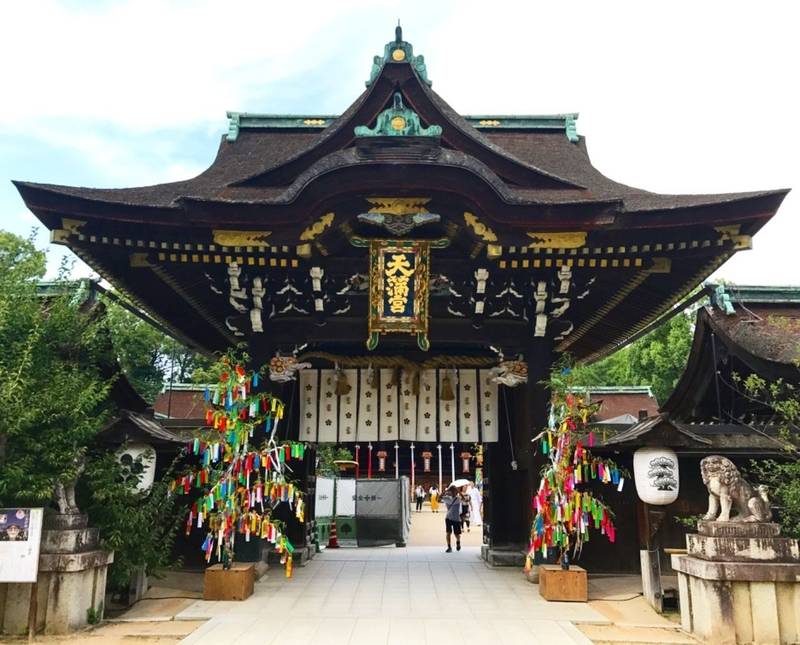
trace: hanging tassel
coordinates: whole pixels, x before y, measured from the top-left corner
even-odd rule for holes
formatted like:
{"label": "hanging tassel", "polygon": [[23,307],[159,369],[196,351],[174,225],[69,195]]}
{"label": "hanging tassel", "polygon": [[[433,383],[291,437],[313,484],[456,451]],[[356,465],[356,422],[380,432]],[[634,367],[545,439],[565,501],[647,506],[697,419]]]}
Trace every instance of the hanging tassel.
{"label": "hanging tassel", "polygon": [[439,395],[440,400],[445,401],[451,401],[455,399],[455,393],[454,393],[452,381],[449,370],[447,370],[442,380],[442,384],[441,389]]}
{"label": "hanging tassel", "polygon": [[374,389],[378,389],[378,379],[376,370],[369,364],[366,381],[370,388]]}
{"label": "hanging tassel", "polygon": [[347,379],[346,373],[337,366],[336,371],[336,380],[335,391],[338,396],[344,396],[350,393],[352,388]]}

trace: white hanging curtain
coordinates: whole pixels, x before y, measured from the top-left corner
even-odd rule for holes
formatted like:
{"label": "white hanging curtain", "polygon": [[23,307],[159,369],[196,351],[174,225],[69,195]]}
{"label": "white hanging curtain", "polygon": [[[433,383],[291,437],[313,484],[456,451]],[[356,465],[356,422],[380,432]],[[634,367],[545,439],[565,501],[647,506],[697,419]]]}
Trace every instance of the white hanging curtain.
{"label": "white hanging curtain", "polygon": [[477,373],[475,369],[459,369],[458,373],[459,411],[459,440],[463,443],[475,443],[479,441],[478,395]]}
{"label": "white hanging curtain", "polygon": [[339,397],[339,442],[354,442],[356,439],[358,394],[359,379],[358,370],[354,369],[347,369],[342,371],[351,389],[347,394]]}
{"label": "white hanging curtain", "polygon": [[320,406],[318,428],[318,441],[321,443],[333,443],[337,442],[338,411],[338,397],[336,393],[336,384],[337,376],[335,370],[331,369],[320,370]]}
{"label": "white hanging curtain", "polygon": [[409,370],[403,370],[400,386],[400,419],[399,423],[400,439],[413,442],[416,438],[417,432],[417,404],[418,398],[414,391],[413,383],[414,377],[414,372]]}
{"label": "white hanging curtain", "polygon": [[378,401],[380,388],[373,388],[368,381],[371,369],[361,369],[359,373],[358,415],[357,440],[362,443],[367,443],[378,440]]}
{"label": "white hanging curtain", "polygon": [[381,441],[396,441],[398,438],[398,388],[397,384],[392,385],[395,369],[380,369],[380,382],[379,437]]}
{"label": "white hanging curtain", "polygon": [[484,369],[479,371],[480,391],[480,424],[482,440],[485,443],[497,442],[499,434],[498,407],[499,403],[498,388],[498,384],[491,381],[490,369]]}
{"label": "white hanging curtain", "polygon": [[442,387],[445,377],[449,378],[453,391],[457,394],[456,372],[453,370],[445,370],[443,369],[438,371],[439,381],[439,391],[440,395],[438,404],[439,410],[439,436],[441,441],[446,442],[458,442],[458,437],[457,426],[458,428],[457,398],[450,400],[441,400]]}
{"label": "white hanging curtain", "polygon": [[300,431],[299,435],[302,441],[317,442],[318,394],[318,370],[306,369],[299,372],[300,404]]}
{"label": "white hanging curtain", "polygon": [[425,370],[420,373],[420,389],[417,422],[417,435],[416,440],[421,442],[430,441],[436,441],[437,435],[437,395],[436,380],[437,376],[435,370]]}

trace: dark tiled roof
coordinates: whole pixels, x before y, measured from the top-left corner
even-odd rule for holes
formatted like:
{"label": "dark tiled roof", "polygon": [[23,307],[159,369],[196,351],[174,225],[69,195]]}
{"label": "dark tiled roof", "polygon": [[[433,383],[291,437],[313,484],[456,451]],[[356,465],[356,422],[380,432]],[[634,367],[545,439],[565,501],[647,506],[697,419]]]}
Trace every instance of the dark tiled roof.
{"label": "dark tiled roof", "polygon": [[99,439],[106,442],[123,441],[137,438],[146,440],[151,439],[158,443],[175,444],[183,443],[183,439],[179,435],[163,426],[151,416],[128,410],[120,410],[118,416],[101,431]]}

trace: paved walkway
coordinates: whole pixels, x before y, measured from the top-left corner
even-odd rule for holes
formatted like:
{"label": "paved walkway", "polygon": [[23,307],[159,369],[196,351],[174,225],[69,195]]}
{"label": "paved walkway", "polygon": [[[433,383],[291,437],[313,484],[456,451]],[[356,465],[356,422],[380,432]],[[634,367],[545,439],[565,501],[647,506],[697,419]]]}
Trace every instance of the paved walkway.
{"label": "paved walkway", "polygon": [[177,620],[211,619],[185,639],[182,643],[235,644],[260,643],[379,645],[433,644],[438,645],[572,643],[591,643],[572,623],[609,623],[605,617],[584,603],[548,603],[540,598],[537,587],[527,582],[519,569],[490,569],[480,560],[478,547],[468,547],[448,555],[439,547],[382,548],[329,550],[313,559],[305,568],[296,568],[294,578],[288,581],[273,570],[257,584],[252,598],[239,603],[198,601],[176,616]]}

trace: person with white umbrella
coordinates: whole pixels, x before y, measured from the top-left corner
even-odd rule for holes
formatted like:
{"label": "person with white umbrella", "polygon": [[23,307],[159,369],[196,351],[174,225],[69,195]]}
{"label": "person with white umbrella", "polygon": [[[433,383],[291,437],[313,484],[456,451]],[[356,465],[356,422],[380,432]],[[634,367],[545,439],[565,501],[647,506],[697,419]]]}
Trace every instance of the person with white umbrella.
{"label": "person with white umbrella", "polygon": [[460,540],[461,532],[461,510],[463,501],[460,493],[454,482],[447,489],[441,498],[446,507],[445,521],[446,529],[446,540],[447,546],[446,553],[452,552],[451,535],[455,533],[456,539],[456,550],[460,552],[461,546]]}

